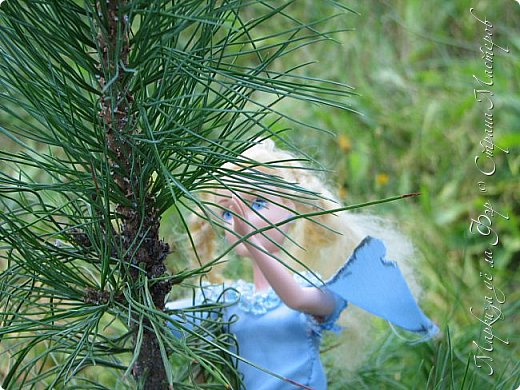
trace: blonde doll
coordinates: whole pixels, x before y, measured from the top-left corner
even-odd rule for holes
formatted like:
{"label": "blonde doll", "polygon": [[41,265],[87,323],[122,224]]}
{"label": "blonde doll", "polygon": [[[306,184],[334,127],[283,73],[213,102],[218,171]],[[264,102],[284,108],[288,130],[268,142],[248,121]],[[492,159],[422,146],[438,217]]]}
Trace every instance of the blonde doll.
{"label": "blonde doll", "polygon": [[[296,388],[326,389],[327,384],[319,353],[322,330],[337,330],[336,321],[349,302],[406,329],[423,334],[425,339],[436,333],[437,328],[418,308],[396,264],[385,260],[386,249],[381,241],[366,235],[367,229],[375,226],[374,219],[361,217],[345,212],[334,214],[321,212],[338,208],[338,203],[314,172],[299,165],[290,153],[275,148],[273,141],[266,140],[244,152],[238,162],[223,167],[222,189],[201,196],[213,217],[205,219],[194,218],[192,233],[199,258],[212,260],[216,254],[216,225],[224,228],[226,241],[239,255],[252,261],[252,283],[241,281],[227,281],[205,287],[199,296],[199,301],[221,301],[227,304],[225,318],[237,318],[230,324],[230,331],[237,340],[241,359],[237,364],[247,390],[270,390]],[[324,283],[313,273],[301,273],[304,269],[321,272],[337,268],[342,265],[338,272]],[[254,185],[259,176],[271,180],[272,185]],[[295,274],[288,269],[299,269]],[[170,303],[169,308],[180,307]],[[399,249],[392,254],[399,256]]]}

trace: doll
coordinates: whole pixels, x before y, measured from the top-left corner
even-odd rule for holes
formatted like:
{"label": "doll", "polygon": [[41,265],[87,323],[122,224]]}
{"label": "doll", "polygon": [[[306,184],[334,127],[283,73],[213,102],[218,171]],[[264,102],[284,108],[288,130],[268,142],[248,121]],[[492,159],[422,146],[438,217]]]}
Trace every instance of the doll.
{"label": "doll", "polygon": [[[213,215],[213,221],[193,217],[192,234],[199,258],[215,259],[216,245],[214,224],[222,226],[225,231],[225,240],[242,257],[251,259],[253,272],[253,282],[231,281],[205,286],[198,296],[199,303],[219,300],[228,304],[225,310],[225,319],[236,318],[229,330],[236,338],[240,349],[231,351],[241,356],[238,366],[246,390],[270,390],[296,388],[326,389],[327,383],[319,354],[319,346],[323,330],[338,330],[336,322],[342,311],[351,303],[400,327],[421,334],[426,340],[437,332],[437,328],[419,309],[397,265],[385,259],[386,249],[381,240],[365,235],[366,230],[375,225],[374,220],[347,213],[317,215],[317,211],[338,209],[338,203],[314,172],[298,164],[290,153],[277,149],[272,141],[266,140],[254,146],[241,155],[240,163],[224,165],[223,171],[231,173],[224,189],[201,196]],[[255,175],[266,175],[273,180],[273,186],[252,190]],[[322,271],[324,262],[327,268],[338,271],[324,283],[315,273],[303,270]],[[238,170],[251,174],[233,176],[233,172]],[[179,304],[170,303],[168,309],[180,308]],[[295,186],[301,187],[305,192],[293,190]],[[262,164],[272,163],[275,169]],[[313,214],[312,218],[305,218],[305,214]]]}

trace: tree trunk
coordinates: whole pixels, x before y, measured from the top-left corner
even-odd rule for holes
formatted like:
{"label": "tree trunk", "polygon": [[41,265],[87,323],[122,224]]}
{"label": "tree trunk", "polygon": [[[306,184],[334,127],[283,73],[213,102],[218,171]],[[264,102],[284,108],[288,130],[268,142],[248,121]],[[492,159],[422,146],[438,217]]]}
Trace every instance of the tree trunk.
{"label": "tree trunk", "polygon": [[[171,283],[167,281],[156,282],[152,281],[166,272],[164,261],[170,247],[159,239],[159,230],[160,220],[153,195],[148,193],[149,181],[142,178],[142,159],[130,137],[139,131],[133,104],[134,100],[128,89],[130,74],[124,70],[129,68],[128,57],[130,50],[129,35],[130,23],[124,12],[127,0],[102,0],[97,2],[98,17],[101,22],[98,38],[99,49],[102,55],[99,81],[101,87],[105,92],[101,98],[100,117],[105,130],[105,139],[108,149],[112,178],[117,184],[126,202],[116,205],[116,211],[121,222],[118,235],[121,249],[118,253],[127,253],[125,260],[129,267],[128,277],[131,285],[135,285],[141,277],[149,279],[150,291],[155,307],[163,311],[165,298],[171,288]],[[132,371],[137,380],[143,382],[146,390],[167,388],[167,379],[156,335],[150,328],[150,324],[146,319],[143,324],[143,338],[138,358]],[[144,297],[144,288],[140,287],[143,291],[136,296]],[[110,81],[105,79],[110,75]]]}

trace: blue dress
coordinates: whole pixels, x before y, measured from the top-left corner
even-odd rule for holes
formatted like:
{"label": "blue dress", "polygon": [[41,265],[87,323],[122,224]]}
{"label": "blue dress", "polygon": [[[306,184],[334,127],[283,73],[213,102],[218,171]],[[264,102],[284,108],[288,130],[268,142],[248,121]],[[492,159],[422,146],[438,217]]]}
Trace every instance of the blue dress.
{"label": "blue dress", "polygon": [[[236,337],[239,350],[231,350],[243,359],[238,361],[238,369],[242,376],[245,390],[279,390],[305,388],[323,390],[327,388],[326,376],[320,360],[319,349],[322,332],[326,330],[340,330],[335,323],[348,301],[405,329],[422,334],[425,341],[438,331],[437,327],[421,312],[396,264],[383,258],[386,250],[382,242],[368,236],[357,248],[345,264],[331,279],[324,283],[308,274],[295,276],[302,286],[314,285],[328,290],[336,300],[335,310],[327,317],[318,319],[311,315],[290,309],[280,299],[272,289],[257,293],[252,283],[239,281],[226,285],[205,285],[197,295],[195,304],[222,302],[228,304],[224,313],[224,320],[230,323],[228,331]],[[168,304],[169,309],[179,308],[183,304]]]}
{"label": "blue dress", "polygon": [[[246,361],[238,361],[238,368],[243,377],[244,387],[249,390],[267,390],[309,388],[319,390],[327,388],[325,373],[320,360],[319,351],[322,330],[338,330],[335,322],[347,303],[337,295],[333,294],[336,299],[336,310],[326,318],[318,320],[314,316],[291,309],[284,304],[272,289],[256,293],[254,284],[240,281],[225,285],[207,285],[197,296],[196,303],[221,302],[232,304],[225,309],[224,321],[230,322],[229,332],[235,336],[240,351],[233,351]],[[306,278],[311,280],[314,285],[321,285],[320,281],[309,274],[305,274]],[[296,273],[295,278],[304,286],[311,285]],[[239,319],[233,322],[233,318]]]}

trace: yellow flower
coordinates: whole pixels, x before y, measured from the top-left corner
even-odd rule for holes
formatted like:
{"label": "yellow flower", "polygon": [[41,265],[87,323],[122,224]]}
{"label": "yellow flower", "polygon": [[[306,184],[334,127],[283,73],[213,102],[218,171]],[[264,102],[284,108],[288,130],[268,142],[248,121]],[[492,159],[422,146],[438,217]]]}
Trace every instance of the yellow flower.
{"label": "yellow flower", "polygon": [[348,193],[346,186],[341,185],[338,190],[338,194],[340,199],[345,199],[347,197]]}
{"label": "yellow flower", "polygon": [[389,181],[389,177],[388,174],[384,173],[380,173],[376,175],[376,181],[377,185],[383,186],[387,185]]}
{"label": "yellow flower", "polygon": [[350,138],[344,134],[340,134],[337,138],[338,140],[339,149],[345,152],[349,152],[350,151],[352,146],[351,143]]}

